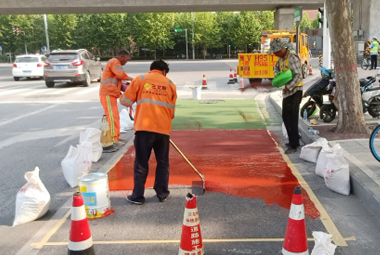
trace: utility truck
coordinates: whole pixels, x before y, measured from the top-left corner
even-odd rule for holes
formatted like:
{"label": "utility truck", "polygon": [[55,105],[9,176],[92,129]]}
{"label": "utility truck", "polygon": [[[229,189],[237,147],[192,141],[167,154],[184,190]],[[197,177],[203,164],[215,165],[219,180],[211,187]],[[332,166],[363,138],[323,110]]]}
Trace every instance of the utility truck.
{"label": "utility truck", "polygon": [[264,30],[261,35],[261,49],[252,53],[239,53],[238,56],[238,68],[237,66],[238,73],[241,78],[248,78],[250,82],[257,81],[261,81],[263,79],[274,79],[274,67],[278,59],[274,54],[268,54],[270,47],[270,42],[276,38],[280,38],[291,45],[293,50],[297,53],[301,60],[301,67],[303,78],[307,76],[310,64],[309,59],[309,50],[307,34],[301,33],[297,36],[296,31],[294,30]]}

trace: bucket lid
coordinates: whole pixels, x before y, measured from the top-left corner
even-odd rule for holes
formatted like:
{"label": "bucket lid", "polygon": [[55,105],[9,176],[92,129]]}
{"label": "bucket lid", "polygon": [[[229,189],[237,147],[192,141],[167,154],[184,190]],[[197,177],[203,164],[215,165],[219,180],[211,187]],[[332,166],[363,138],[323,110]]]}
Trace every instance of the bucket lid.
{"label": "bucket lid", "polygon": [[94,173],[90,173],[79,178],[80,181],[83,182],[94,182],[105,179],[106,177],[107,179],[107,174],[98,172]]}

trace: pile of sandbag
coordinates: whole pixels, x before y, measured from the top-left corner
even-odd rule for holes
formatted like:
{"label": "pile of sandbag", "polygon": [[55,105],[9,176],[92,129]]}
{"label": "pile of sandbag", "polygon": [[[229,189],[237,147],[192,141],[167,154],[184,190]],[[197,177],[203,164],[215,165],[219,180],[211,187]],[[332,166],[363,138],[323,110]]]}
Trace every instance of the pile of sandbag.
{"label": "pile of sandbag", "polygon": [[76,147],[70,146],[69,150],[65,158],[61,161],[61,165],[65,179],[71,187],[76,187],[79,183],[79,178],[89,173],[91,168],[92,162],[97,162],[100,158],[102,154],[103,149],[102,145],[100,141],[101,135],[101,130],[93,128],[89,128],[85,131],[80,133],[80,138],[79,143]]}
{"label": "pile of sandbag", "polygon": [[310,162],[316,163],[315,173],[320,176],[324,178],[326,186],[330,189],[338,193],[345,195],[350,195],[350,182],[349,165],[343,155],[343,150],[339,144],[336,144],[332,147],[329,146],[328,141],[324,138],[318,138],[315,142],[306,145],[301,148],[300,158]]}

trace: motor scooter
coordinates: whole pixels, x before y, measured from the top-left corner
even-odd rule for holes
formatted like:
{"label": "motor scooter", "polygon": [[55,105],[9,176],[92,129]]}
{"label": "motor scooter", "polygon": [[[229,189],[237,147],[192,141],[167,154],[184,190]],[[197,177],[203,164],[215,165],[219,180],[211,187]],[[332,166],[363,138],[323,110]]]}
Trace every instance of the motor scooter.
{"label": "motor scooter", "polygon": [[369,111],[367,112],[374,118],[378,118],[380,115],[380,87],[372,88],[372,84],[376,81],[374,77],[366,77],[368,78],[366,79],[371,78],[372,82],[370,87],[366,86],[361,91],[362,95],[363,111],[365,112]]}
{"label": "motor scooter", "polygon": [[[359,81],[362,98],[363,108],[364,113],[368,111],[372,117],[380,117],[380,88],[371,88],[376,80],[374,76],[369,76],[361,79]],[[327,123],[335,119],[337,111],[337,107],[334,102],[336,95],[335,91],[336,87],[335,79],[331,79],[327,89],[328,90],[332,89],[329,95],[329,99],[327,102],[325,99],[324,103],[320,109],[320,119]]]}
{"label": "motor scooter", "polygon": [[[333,87],[330,85],[329,87],[330,82],[333,78],[333,69],[327,69],[321,66],[321,78],[312,85],[304,92],[303,97],[309,97],[308,101],[304,103],[300,110],[301,117],[306,117],[308,118],[316,113],[317,107],[321,108],[324,104],[323,100],[323,96],[331,94]],[[305,114],[306,112],[306,116],[304,116]]]}

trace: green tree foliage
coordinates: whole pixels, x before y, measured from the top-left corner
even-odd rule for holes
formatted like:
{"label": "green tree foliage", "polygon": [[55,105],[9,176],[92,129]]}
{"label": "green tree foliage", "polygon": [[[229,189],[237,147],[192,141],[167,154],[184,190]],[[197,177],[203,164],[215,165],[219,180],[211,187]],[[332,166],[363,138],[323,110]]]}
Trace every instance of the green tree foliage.
{"label": "green tree foliage", "polygon": [[303,13],[301,22],[300,23],[300,30],[305,33],[307,28],[310,29],[317,29],[319,25],[318,20],[318,19],[311,20],[309,17],[308,13]]}
{"label": "green tree foliage", "polygon": [[72,14],[60,14],[58,15],[48,15],[49,26],[50,48],[55,49],[59,48],[62,49],[71,49],[73,44],[75,43],[73,36],[75,30],[77,25],[78,15]]}
{"label": "green tree foliage", "polygon": [[204,12],[202,13],[195,13],[194,18],[194,43],[200,46],[202,49],[203,58],[206,58],[207,52],[207,47],[213,47],[217,48],[223,45],[220,41],[220,28],[217,24],[217,20],[215,15],[210,12]]}
{"label": "green tree foliage", "polygon": [[170,13],[142,13],[134,16],[135,32],[133,36],[135,40],[140,46],[148,48],[154,51],[154,59],[156,59],[158,49],[164,50],[167,48],[171,48],[175,45],[171,37],[170,30],[174,24],[174,14]]}
{"label": "green tree foliage", "polygon": [[[77,14],[47,15],[50,49],[70,49],[85,48],[100,56],[114,56],[118,50],[124,48],[128,49],[137,56],[144,50],[147,55],[151,52],[154,58],[167,54],[171,56],[179,54],[184,55],[186,50],[185,29],[187,29],[188,43],[188,50],[192,50],[194,44],[196,56],[200,55],[205,58],[215,54],[221,55],[229,53],[250,52],[260,46],[260,35],[262,30],[273,29],[274,25],[273,11],[245,11],[243,12],[213,12],[185,13],[140,13],[130,14],[120,13],[98,14]],[[14,55],[24,54],[26,45],[29,53],[38,53],[42,45],[46,45],[46,41],[43,15],[2,15],[0,19],[0,44],[3,48],[3,52],[10,52]],[[182,32],[170,32],[175,27],[183,28]],[[21,29],[14,32],[15,27]]]}

